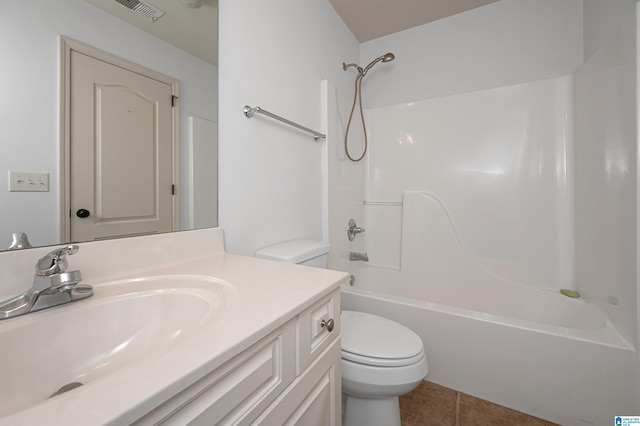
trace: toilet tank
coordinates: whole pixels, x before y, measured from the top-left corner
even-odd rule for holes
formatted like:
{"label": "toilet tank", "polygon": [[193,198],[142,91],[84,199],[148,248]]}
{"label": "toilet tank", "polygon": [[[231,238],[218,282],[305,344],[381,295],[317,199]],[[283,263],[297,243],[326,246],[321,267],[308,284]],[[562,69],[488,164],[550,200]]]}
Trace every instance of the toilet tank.
{"label": "toilet tank", "polygon": [[255,257],[260,258],[317,267],[322,268],[327,268],[328,264],[328,255],[330,244],[322,241],[303,239],[297,239],[279,243],[260,249],[255,252]]}

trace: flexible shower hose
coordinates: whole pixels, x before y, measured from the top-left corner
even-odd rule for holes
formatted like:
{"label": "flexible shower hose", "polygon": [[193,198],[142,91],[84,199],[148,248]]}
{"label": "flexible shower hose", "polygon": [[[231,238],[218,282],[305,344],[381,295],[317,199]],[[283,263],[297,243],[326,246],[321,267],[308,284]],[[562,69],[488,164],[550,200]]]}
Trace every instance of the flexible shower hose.
{"label": "flexible shower hose", "polygon": [[[361,88],[362,74],[359,74],[355,81],[355,90],[353,103],[350,114],[345,134],[344,145],[345,151],[347,156],[350,160],[354,162],[358,162],[363,159],[366,154],[368,146],[367,134],[366,130],[365,123],[362,106],[361,93]],[[352,157],[349,151],[348,144],[348,139],[349,131],[354,111],[356,104],[356,99],[358,99],[359,103],[360,114],[362,122],[363,131],[364,135],[364,149],[361,156],[356,159]]]}

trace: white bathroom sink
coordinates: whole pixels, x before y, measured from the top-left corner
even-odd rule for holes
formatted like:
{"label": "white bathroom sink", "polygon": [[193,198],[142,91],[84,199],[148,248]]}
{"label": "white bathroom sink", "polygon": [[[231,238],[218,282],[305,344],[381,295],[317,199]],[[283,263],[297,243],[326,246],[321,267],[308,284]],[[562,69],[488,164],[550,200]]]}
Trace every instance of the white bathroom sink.
{"label": "white bathroom sink", "polygon": [[235,300],[235,288],[227,282],[212,277],[196,275],[168,275],[116,281],[94,286],[94,296],[88,299],[11,319],[0,321],[0,418],[28,408],[48,399],[67,384],[69,388],[94,382],[113,373],[141,362],[148,363],[176,348],[187,339],[222,317]]}

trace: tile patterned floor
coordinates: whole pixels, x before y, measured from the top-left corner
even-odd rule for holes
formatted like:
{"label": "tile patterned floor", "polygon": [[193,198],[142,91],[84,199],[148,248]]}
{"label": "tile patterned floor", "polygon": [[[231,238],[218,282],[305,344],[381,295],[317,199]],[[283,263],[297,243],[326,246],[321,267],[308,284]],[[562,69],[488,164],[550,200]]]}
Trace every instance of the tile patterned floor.
{"label": "tile patterned floor", "polygon": [[501,406],[428,382],[424,382],[410,393],[400,397],[400,406],[402,426],[505,426],[509,425],[528,426],[553,426],[554,424],[532,416]]}

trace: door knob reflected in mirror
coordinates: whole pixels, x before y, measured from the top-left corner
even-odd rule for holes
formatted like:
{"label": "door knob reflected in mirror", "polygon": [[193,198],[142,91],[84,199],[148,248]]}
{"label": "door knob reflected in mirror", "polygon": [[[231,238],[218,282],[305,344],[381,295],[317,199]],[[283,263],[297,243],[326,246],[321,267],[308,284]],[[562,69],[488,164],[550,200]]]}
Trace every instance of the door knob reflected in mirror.
{"label": "door knob reflected in mirror", "polygon": [[86,210],[87,209],[78,209],[76,213],[77,217],[81,218],[85,218],[90,216],[90,211]]}

